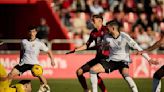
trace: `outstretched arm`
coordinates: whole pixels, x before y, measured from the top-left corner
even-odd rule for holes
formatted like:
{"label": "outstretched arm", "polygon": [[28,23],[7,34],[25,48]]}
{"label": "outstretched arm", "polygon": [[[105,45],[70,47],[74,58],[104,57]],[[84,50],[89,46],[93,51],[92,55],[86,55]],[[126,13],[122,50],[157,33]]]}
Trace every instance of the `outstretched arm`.
{"label": "outstretched arm", "polygon": [[68,52],[65,54],[69,54],[79,51],[86,50],[87,49],[87,45],[86,44],[84,45],[80,46],[82,47],[76,48],[75,49]]}
{"label": "outstretched arm", "polygon": [[162,38],[153,45],[150,47],[144,50],[147,51],[151,51],[159,47],[163,44],[164,44],[164,35]]}
{"label": "outstretched arm", "polygon": [[[129,46],[138,51],[143,51],[143,49],[132,39],[129,35],[125,35],[128,43],[129,45]],[[146,53],[142,53],[141,55],[148,61],[150,62],[148,63],[154,64],[158,64],[158,62],[150,58],[148,54]]]}
{"label": "outstretched arm", "polygon": [[48,54],[51,61],[51,65],[54,66],[55,64],[52,52],[51,50],[48,50],[47,53]]}

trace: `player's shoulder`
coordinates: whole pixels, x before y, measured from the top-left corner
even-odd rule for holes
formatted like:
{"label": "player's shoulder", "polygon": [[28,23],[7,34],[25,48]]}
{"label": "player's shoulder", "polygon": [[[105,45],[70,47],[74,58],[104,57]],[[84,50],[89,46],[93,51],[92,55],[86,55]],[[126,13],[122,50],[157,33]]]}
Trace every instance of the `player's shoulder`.
{"label": "player's shoulder", "polygon": [[104,33],[104,34],[108,33],[108,28],[106,26],[102,26],[102,30]]}
{"label": "player's shoulder", "polygon": [[120,34],[124,36],[128,36],[128,34],[124,32],[120,32]]}
{"label": "player's shoulder", "polygon": [[41,40],[37,38],[34,40],[37,42],[41,42]]}
{"label": "player's shoulder", "polygon": [[90,33],[91,38],[93,35],[94,37],[97,32],[98,32],[96,28],[94,28]]}
{"label": "player's shoulder", "polygon": [[35,40],[37,44],[38,44],[42,45],[46,43],[42,40],[37,38],[35,39],[37,40]]}
{"label": "player's shoulder", "polygon": [[129,38],[130,36],[130,35],[124,32],[120,32],[120,35],[124,38]]}
{"label": "player's shoulder", "polygon": [[109,40],[113,39],[112,35],[108,34],[106,34],[105,33],[104,38],[106,41],[111,41]]}
{"label": "player's shoulder", "polygon": [[22,38],[21,43],[25,43],[28,42],[28,39],[23,39]]}
{"label": "player's shoulder", "polygon": [[97,32],[97,29],[95,28],[91,30],[91,34]]}

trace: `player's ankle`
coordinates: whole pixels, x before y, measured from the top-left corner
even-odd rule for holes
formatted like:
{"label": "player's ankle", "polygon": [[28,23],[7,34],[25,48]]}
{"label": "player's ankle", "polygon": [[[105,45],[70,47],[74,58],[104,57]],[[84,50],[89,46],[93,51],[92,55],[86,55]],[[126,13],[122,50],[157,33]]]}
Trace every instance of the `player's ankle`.
{"label": "player's ankle", "polygon": [[91,90],[89,89],[84,89],[84,92],[91,92]]}

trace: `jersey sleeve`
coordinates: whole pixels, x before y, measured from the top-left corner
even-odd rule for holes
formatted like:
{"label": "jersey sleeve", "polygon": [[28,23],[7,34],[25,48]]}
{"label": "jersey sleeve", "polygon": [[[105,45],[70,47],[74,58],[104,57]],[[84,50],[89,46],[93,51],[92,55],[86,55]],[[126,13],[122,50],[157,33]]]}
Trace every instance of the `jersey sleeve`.
{"label": "jersey sleeve", "polygon": [[[144,50],[131,38],[128,34],[123,33],[124,36],[127,41],[127,42],[130,47],[139,51],[140,51]],[[147,53],[143,53],[142,56],[149,61],[151,59]]]}
{"label": "jersey sleeve", "polygon": [[24,46],[22,46],[26,43],[26,39],[23,39],[20,44],[21,48],[22,51],[24,48]]}
{"label": "jersey sleeve", "polygon": [[40,50],[41,50],[45,52],[46,52],[50,49],[44,44],[46,43],[41,42],[40,46]]}
{"label": "jersey sleeve", "polygon": [[92,34],[94,33],[91,32],[90,36],[86,44],[87,46],[88,49],[89,47],[93,41],[93,37]]}

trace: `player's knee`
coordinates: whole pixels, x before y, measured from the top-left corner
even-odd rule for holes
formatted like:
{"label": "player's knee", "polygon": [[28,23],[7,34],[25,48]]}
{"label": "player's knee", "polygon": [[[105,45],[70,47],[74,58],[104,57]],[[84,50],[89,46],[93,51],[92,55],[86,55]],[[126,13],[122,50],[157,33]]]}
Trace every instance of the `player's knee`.
{"label": "player's knee", "polygon": [[83,70],[82,69],[78,69],[76,72],[77,76],[81,76],[83,74]]}
{"label": "player's knee", "polygon": [[8,78],[10,78],[10,79],[14,77],[14,76],[18,76],[20,74],[19,70],[15,69],[14,69],[8,74]]}
{"label": "player's knee", "polygon": [[129,75],[130,74],[126,73],[121,75],[124,77],[125,79],[125,77],[129,77]]}
{"label": "player's knee", "polygon": [[96,74],[96,72],[94,71],[96,71],[94,67],[93,66],[90,70],[91,75],[92,74]]}
{"label": "player's knee", "polygon": [[153,76],[153,78],[159,79],[159,81],[162,77],[162,75],[161,77],[159,72],[155,72]]}

